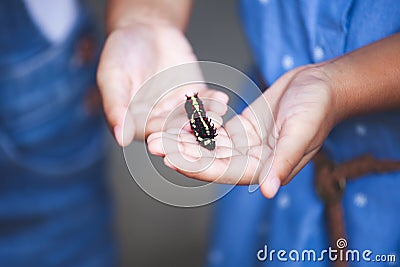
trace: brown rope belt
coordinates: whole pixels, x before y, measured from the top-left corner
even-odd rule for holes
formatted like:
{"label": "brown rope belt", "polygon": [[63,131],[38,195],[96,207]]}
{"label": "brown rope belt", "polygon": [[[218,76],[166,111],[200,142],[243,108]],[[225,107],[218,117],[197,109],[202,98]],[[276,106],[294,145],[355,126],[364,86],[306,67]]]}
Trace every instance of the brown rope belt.
{"label": "brown rope belt", "polygon": [[[400,161],[382,160],[376,159],[370,155],[365,155],[343,163],[341,164],[336,164],[320,151],[314,158],[315,178],[315,184],[316,190],[324,205],[325,219],[326,219],[328,234],[332,248],[340,250],[336,243],[337,240],[341,238],[346,238],[345,226],[341,201],[346,185],[346,181],[350,180],[354,180],[367,174],[376,173],[386,173],[396,171],[400,171]],[[348,266],[347,262],[338,260],[332,263],[334,267],[343,267]],[[345,250],[346,248],[341,249]]]}

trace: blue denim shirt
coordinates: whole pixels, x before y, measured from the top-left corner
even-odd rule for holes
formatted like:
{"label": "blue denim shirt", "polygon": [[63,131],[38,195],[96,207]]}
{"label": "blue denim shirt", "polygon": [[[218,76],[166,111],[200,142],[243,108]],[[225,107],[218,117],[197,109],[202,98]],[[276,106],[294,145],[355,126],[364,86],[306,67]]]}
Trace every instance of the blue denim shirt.
{"label": "blue denim shirt", "polygon": [[[400,2],[396,0],[334,0],[242,0],[239,4],[244,27],[252,49],[254,58],[266,82],[271,84],[286,71],[302,65],[324,61],[338,56],[400,31]],[[256,252],[267,244],[270,250],[313,249],[319,252],[328,247],[325,225],[323,219],[323,207],[314,190],[312,163],[308,164],[293,180],[290,184],[282,188],[273,200],[265,200],[259,192],[249,193],[246,188],[238,187],[219,202],[215,214],[216,218],[211,247],[208,259],[208,266],[303,266],[324,266],[328,263],[296,262],[263,262],[257,261]],[[399,261],[400,239],[400,228],[398,222],[400,218],[400,172],[381,175],[367,175],[348,183],[343,200],[349,248],[361,250],[369,249],[376,253],[396,254]],[[392,111],[356,117],[343,122],[333,129],[324,145],[325,149],[335,161],[340,162],[368,153],[384,159],[400,159],[400,111]],[[349,266],[365,266],[365,262],[354,262]],[[378,264],[373,266],[387,266],[387,263]]]}
{"label": "blue denim shirt", "polygon": [[15,1],[9,0],[5,0],[1,2],[0,17],[1,21],[0,28],[0,66],[8,66],[13,63],[19,62],[35,55],[49,47],[50,43],[46,39],[40,32],[32,21],[26,8],[22,0]]}
{"label": "blue denim shirt", "polygon": [[[100,48],[100,39],[96,36],[93,25],[86,12],[82,9],[75,27],[64,43],[53,45],[44,38],[32,22],[21,0],[6,0],[0,2],[0,261],[0,266],[30,266],[34,267],[57,266],[113,266],[115,262],[115,249],[112,230],[110,201],[105,178],[105,141],[103,117],[99,105],[94,105],[95,85],[97,58]],[[88,51],[93,56],[84,58],[79,43],[89,37],[95,45]]]}

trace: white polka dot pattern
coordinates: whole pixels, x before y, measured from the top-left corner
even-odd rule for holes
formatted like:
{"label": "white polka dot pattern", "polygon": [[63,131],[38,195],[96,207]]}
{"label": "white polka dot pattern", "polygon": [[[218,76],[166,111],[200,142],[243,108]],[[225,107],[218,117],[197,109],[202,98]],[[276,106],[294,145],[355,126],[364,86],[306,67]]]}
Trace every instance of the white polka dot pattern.
{"label": "white polka dot pattern", "polygon": [[313,53],[314,59],[315,61],[319,61],[323,60],[324,56],[324,51],[320,46],[316,46],[314,49]]}
{"label": "white polka dot pattern", "polygon": [[367,128],[363,125],[361,124],[357,124],[355,129],[357,134],[357,135],[361,136],[365,136],[367,132]]}
{"label": "white polka dot pattern", "polygon": [[357,207],[362,208],[366,206],[368,202],[367,196],[365,194],[361,193],[357,193],[354,198],[354,203]]}
{"label": "white polka dot pattern", "polygon": [[290,201],[290,196],[288,194],[284,193],[283,193],[279,195],[277,199],[278,207],[281,209],[285,209],[289,207],[290,205],[291,199]]}
{"label": "white polka dot pattern", "polygon": [[294,60],[292,56],[288,55],[284,55],[281,62],[282,66],[285,70],[289,70],[293,68],[294,66]]}

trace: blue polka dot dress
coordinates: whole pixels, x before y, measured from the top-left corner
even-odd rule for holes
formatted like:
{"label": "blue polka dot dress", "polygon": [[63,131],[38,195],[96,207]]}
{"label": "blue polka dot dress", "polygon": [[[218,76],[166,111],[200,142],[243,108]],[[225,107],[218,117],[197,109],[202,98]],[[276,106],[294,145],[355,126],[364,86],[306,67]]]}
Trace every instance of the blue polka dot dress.
{"label": "blue polka dot dress", "polygon": [[[280,76],[289,70],[302,65],[321,62],[339,56],[400,31],[400,1],[395,0],[241,0],[240,11],[255,61],[266,83],[271,84]],[[247,187],[237,187],[217,203],[214,215],[214,224],[207,262],[208,267],[283,266],[329,266],[327,257],[320,262],[306,261],[281,261],[277,259],[261,261],[257,258],[257,252],[267,244],[269,250],[297,250],[312,249],[318,252],[328,248],[329,244],[323,216],[323,205],[315,193],[313,164],[309,163],[292,181],[289,185],[282,187],[276,197],[271,200],[265,199],[259,191],[250,194]],[[370,257],[372,261],[376,255],[396,255],[397,262],[374,262],[373,266],[399,266],[400,256],[400,172],[381,175],[366,175],[353,181],[348,182],[343,199],[344,215],[349,249],[372,250]],[[400,111],[391,111],[351,118],[335,127],[324,144],[324,148],[331,158],[339,163],[369,153],[380,159],[400,159]],[[371,264],[361,261],[350,262],[350,266],[367,266]]]}

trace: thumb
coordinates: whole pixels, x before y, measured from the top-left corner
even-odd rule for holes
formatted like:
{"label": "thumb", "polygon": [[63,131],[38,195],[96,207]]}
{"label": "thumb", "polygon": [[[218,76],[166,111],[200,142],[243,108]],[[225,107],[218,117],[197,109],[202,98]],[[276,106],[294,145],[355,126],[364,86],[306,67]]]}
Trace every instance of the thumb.
{"label": "thumb", "polygon": [[117,72],[103,72],[100,65],[97,77],[99,87],[102,98],[103,106],[107,122],[117,143],[121,146],[126,146],[130,144],[134,138],[135,130],[134,122],[132,114],[129,112],[130,90],[131,92],[130,84],[131,84],[126,76],[125,77]]}
{"label": "thumb", "polygon": [[260,189],[264,196],[268,198],[274,197],[278,191],[283,181],[291,175],[294,169],[298,166],[306,152],[308,147],[309,139],[308,135],[300,132],[301,131],[286,131],[281,134],[277,141],[275,153],[274,152],[271,168],[264,168],[260,173]]}

